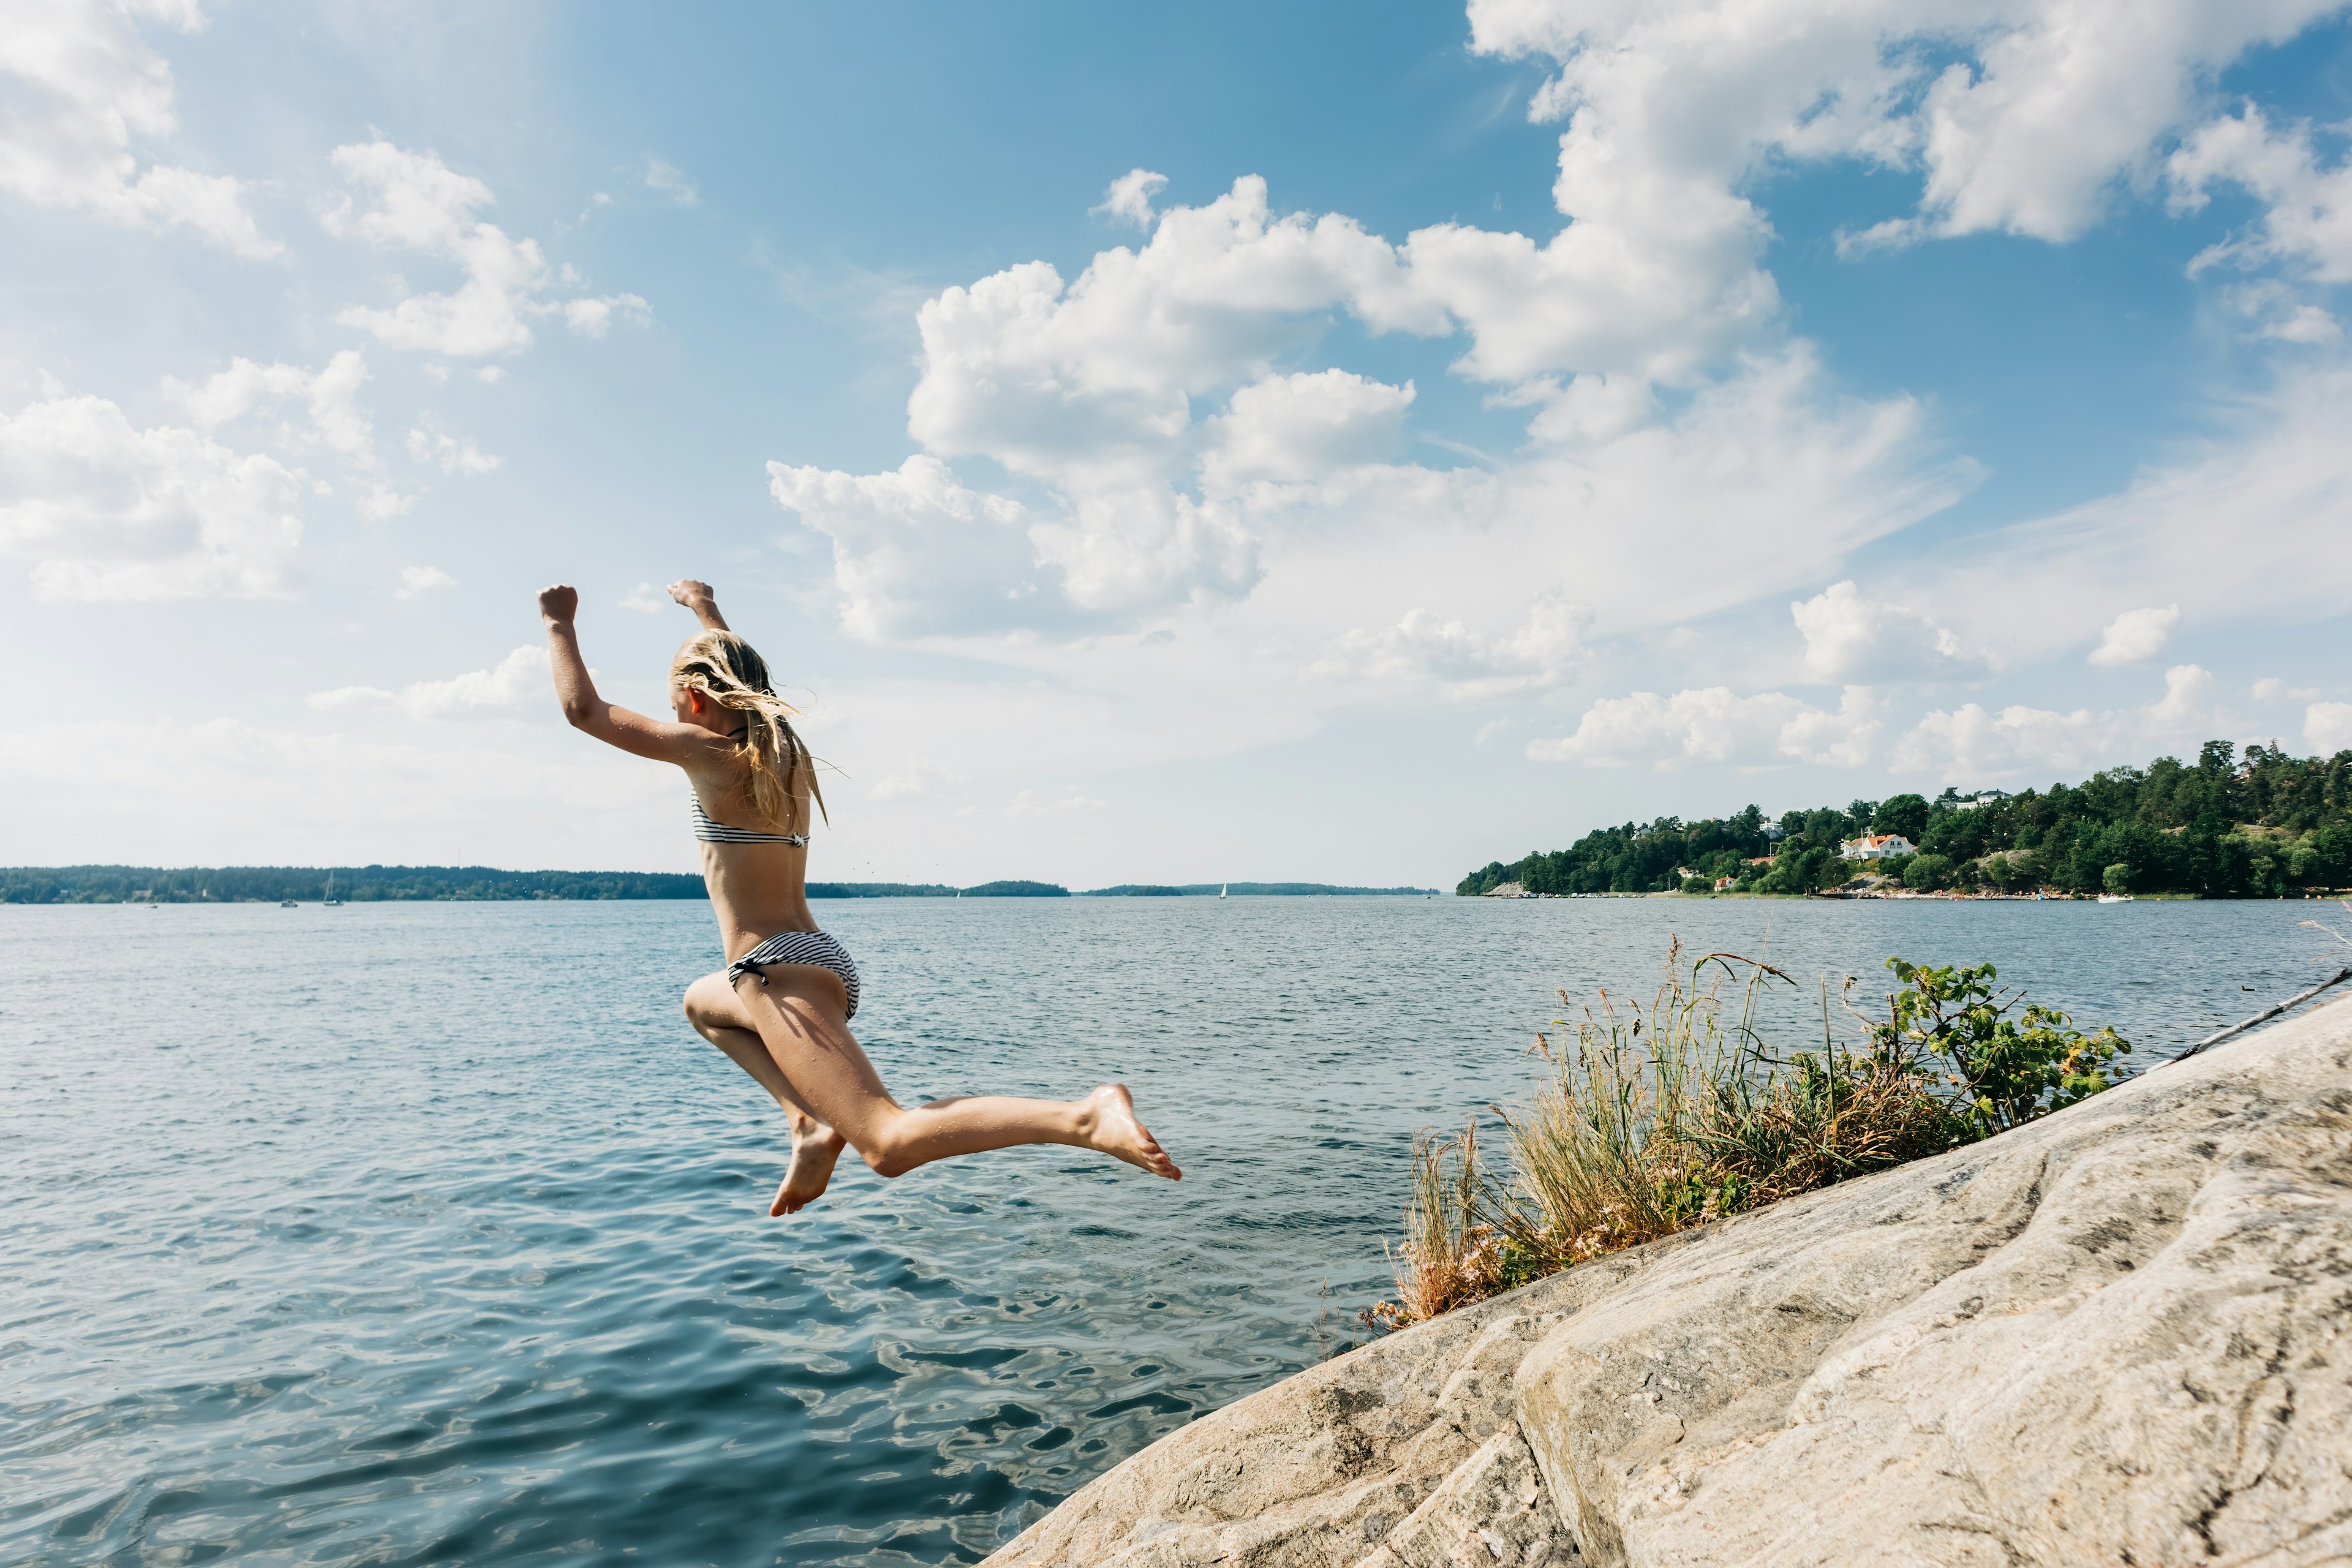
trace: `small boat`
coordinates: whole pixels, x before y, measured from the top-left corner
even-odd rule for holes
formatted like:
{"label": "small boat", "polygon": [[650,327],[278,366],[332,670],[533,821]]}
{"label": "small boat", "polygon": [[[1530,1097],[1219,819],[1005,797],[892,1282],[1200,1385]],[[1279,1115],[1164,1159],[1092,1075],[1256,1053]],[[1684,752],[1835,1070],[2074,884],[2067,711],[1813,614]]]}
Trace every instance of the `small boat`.
{"label": "small boat", "polygon": [[1221,884],[1221,889],[1219,895],[1220,900],[1228,897],[1229,891],[1229,883],[1224,884]]}
{"label": "small boat", "polygon": [[2104,893],[2099,895],[2096,901],[2103,904],[2118,903],[2135,901],[2133,895],[2127,894]]}
{"label": "small boat", "polygon": [[333,876],[331,870],[326,883],[324,901],[325,907],[340,907],[343,901],[334,897],[333,885]]}
{"label": "small boat", "polygon": [[289,898],[281,900],[280,908],[294,908],[299,907],[298,900]]}

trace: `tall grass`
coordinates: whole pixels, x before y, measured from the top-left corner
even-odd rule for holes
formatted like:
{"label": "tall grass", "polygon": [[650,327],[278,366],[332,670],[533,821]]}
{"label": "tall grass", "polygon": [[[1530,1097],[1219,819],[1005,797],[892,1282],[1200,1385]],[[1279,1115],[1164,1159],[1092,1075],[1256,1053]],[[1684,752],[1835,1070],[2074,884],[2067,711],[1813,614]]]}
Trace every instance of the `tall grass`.
{"label": "tall grass", "polygon": [[1370,1327],[1400,1328],[1612,1251],[1962,1144],[2020,1118],[2021,1098],[2044,1110],[2106,1086],[2101,1068],[2126,1047],[2109,1032],[2085,1041],[2062,1015],[2028,1007],[2022,1034],[2005,1016],[2019,998],[1990,994],[1991,967],[1936,971],[1892,962],[1908,988],[1891,996],[1885,1021],[1866,1020],[1858,1044],[1840,1039],[1822,985],[1819,1048],[1781,1056],[1759,1033],[1759,1014],[1790,978],[1766,963],[1718,952],[1685,963],[1678,940],[1668,951],[1664,984],[1647,1006],[1600,995],[1575,1016],[1537,1035],[1533,1051],[1548,1068],[1533,1098],[1519,1110],[1497,1109],[1509,1160],[1507,1174],[1483,1164],[1475,1120],[1460,1134],[1419,1139],[1402,1246],[1393,1253],[1398,1296],[1364,1314]]}

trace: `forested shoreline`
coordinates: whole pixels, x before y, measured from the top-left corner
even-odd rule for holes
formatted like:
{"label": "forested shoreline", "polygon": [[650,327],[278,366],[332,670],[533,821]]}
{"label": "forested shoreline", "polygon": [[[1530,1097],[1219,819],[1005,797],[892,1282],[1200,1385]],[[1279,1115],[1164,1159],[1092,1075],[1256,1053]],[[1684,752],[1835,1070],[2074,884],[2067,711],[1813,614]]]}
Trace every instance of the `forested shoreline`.
{"label": "forested shoreline", "polygon": [[[2221,899],[2298,896],[2352,886],[2352,751],[2301,759],[2273,747],[2210,741],[2192,763],[2170,757],[2097,773],[2080,784],[1964,796],[1949,787],[1933,801],[1916,794],[1767,816],[1754,804],[1733,816],[1686,823],[1675,816],[1594,830],[1566,849],[1492,863],[1463,879],[1455,893],[1475,896],[1513,884],[1530,894],[1708,890],[1728,877],[1736,892],[1801,894],[1840,888],[1865,876],[1890,878],[1913,890],[2165,894]],[[1900,834],[1918,853],[1869,863],[1847,859],[1841,846],[1869,834]]]}

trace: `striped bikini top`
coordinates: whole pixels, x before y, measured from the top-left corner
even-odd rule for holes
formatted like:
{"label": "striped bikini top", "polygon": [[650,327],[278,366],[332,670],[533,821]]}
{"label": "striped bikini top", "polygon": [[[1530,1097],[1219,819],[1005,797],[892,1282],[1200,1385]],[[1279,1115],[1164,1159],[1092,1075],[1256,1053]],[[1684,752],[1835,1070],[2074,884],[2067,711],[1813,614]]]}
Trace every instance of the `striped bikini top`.
{"label": "striped bikini top", "polygon": [[809,841],[806,835],[772,834],[732,826],[716,822],[709,816],[702,806],[698,794],[689,789],[693,837],[703,842],[739,844],[777,844],[795,847],[805,847]]}

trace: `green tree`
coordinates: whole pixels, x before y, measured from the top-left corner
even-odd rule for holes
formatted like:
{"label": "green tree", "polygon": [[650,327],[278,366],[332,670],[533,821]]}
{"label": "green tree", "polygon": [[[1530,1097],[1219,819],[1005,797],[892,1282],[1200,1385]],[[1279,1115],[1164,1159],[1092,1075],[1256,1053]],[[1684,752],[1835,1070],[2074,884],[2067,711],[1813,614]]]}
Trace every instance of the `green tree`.
{"label": "green tree", "polygon": [[1928,802],[1916,793],[1894,795],[1878,805],[1870,818],[1870,831],[1883,834],[1898,834],[1917,845],[1925,837],[1928,817]]}
{"label": "green tree", "polygon": [[1954,863],[1946,856],[1931,854],[1921,854],[1907,858],[1903,866],[1902,879],[1905,886],[1914,890],[1931,891],[1946,887],[1953,878]]}
{"label": "green tree", "polygon": [[2103,885],[2107,893],[2120,895],[2130,891],[2133,873],[2131,865],[2122,862],[2107,865],[2103,873]]}

